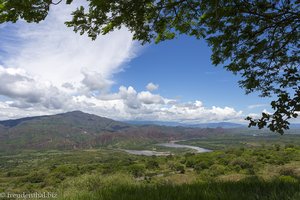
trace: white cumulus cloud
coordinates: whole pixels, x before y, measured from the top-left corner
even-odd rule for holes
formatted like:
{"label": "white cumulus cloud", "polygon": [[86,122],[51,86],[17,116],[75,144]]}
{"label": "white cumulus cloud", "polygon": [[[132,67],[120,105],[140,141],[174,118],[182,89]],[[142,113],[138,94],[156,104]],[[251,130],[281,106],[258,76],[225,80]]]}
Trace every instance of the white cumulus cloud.
{"label": "white cumulus cloud", "polygon": [[143,103],[146,104],[163,104],[165,103],[163,98],[159,95],[150,93],[149,91],[143,91],[139,93],[137,98]]}
{"label": "white cumulus cloud", "polygon": [[159,85],[157,84],[155,84],[151,82],[147,84],[146,89],[150,91],[153,91],[158,89],[159,87]]}
{"label": "white cumulus cloud", "polygon": [[15,25],[10,25],[9,28],[5,27],[0,31],[10,30],[10,34],[5,37],[2,45],[8,55],[7,59],[2,60],[3,66],[7,67],[24,69],[28,73],[35,77],[49,82],[59,88],[67,82],[74,86],[79,87],[83,84],[92,90],[101,90],[109,88],[111,86],[113,74],[123,70],[123,64],[127,62],[134,57],[138,47],[132,40],[132,35],[128,30],[123,28],[105,36],[101,36],[95,41],[93,41],[85,35],[76,34],[72,29],[65,26],[64,22],[71,18],[70,14],[75,8],[75,6],[67,6],[62,4],[58,6],[52,6],[49,16],[45,20],[38,24],[31,24],[20,22]]}

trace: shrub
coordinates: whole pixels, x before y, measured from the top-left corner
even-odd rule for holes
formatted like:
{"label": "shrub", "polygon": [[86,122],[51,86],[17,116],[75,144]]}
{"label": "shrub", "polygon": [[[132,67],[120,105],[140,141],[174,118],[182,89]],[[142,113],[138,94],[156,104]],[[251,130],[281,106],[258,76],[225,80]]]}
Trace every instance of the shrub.
{"label": "shrub", "polygon": [[287,148],[292,148],[296,147],[292,144],[286,144],[285,146],[285,150]]}
{"label": "shrub", "polygon": [[185,166],[181,164],[177,164],[176,166],[175,164],[175,170],[181,173],[182,174],[186,173],[185,172]]}
{"label": "shrub", "polygon": [[149,160],[148,162],[147,160],[146,167],[148,169],[155,169],[159,168],[159,163],[157,161],[153,160]]}
{"label": "shrub", "polygon": [[136,178],[138,177],[142,177],[144,174],[145,170],[145,166],[142,164],[133,164],[135,165],[131,165],[129,168],[130,173]]}
{"label": "shrub", "polygon": [[28,175],[24,180],[24,182],[36,183],[40,183],[44,182],[46,174],[48,173],[40,171],[39,171],[37,172],[33,172]]}
{"label": "shrub", "polygon": [[280,144],[275,144],[274,147],[276,151],[280,151]]}
{"label": "shrub", "polygon": [[279,173],[280,175],[285,176],[298,177],[297,173],[295,168],[289,167],[284,167],[280,169]]}
{"label": "shrub", "polygon": [[28,174],[26,171],[22,170],[23,171],[19,170],[12,170],[14,171],[10,171],[6,173],[6,176],[9,177],[13,177],[24,176]]}
{"label": "shrub", "polygon": [[212,176],[216,176],[225,174],[226,170],[226,168],[224,166],[216,164],[215,164],[213,165],[209,168],[209,169],[211,173]]}
{"label": "shrub", "polygon": [[200,173],[203,169],[200,164],[196,164],[195,166],[194,164],[194,170],[198,173]]}
{"label": "shrub", "polygon": [[198,163],[195,165],[195,168],[200,169],[207,169],[214,163],[212,163],[209,161],[202,161]]}
{"label": "shrub", "polygon": [[58,174],[62,174],[66,176],[77,176],[79,172],[78,170],[79,170],[77,166],[73,165],[59,165],[61,166],[57,166],[54,170],[53,168],[53,172]]}
{"label": "shrub", "polygon": [[188,160],[187,161],[185,165],[187,166],[185,167],[194,167],[195,163],[195,161],[190,159]]}
{"label": "shrub", "polygon": [[237,158],[230,162],[231,165],[235,167],[237,166],[241,168],[242,169],[253,168],[253,165],[245,160],[240,158]]}

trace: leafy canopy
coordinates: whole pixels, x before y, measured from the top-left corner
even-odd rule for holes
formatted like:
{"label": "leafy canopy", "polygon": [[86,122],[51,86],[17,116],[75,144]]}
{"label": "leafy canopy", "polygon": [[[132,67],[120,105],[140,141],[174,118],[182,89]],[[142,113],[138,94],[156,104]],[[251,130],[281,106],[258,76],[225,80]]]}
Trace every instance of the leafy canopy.
{"label": "leafy canopy", "polygon": [[[204,0],[200,1],[194,0],[87,0],[88,5],[79,7],[72,13],[73,19],[65,24],[73,28],[75,32],[86,34],[94,40],[99,35],[108,33],[123,26],[127,27],[133,34],[133,38],[143,44],[149,42],[159,42],[172,39],[181,34],[193,36],[199,39],[204,38],[212,49],[211,61],[215,65],[223,65],[225,69],[241,76],[239,83],[240,87],[244,88],[247,94],[253,92],[259,92],[262,97],[274,96],[278,98],[271,103],[274,113],[262,113],[261,119],[246,118],[250,121],[249,126],[267,127],[271,130],[283,134],[284,130],[289,128],[289,119],[297,117],[300,110],[300,80],[299,65],[300,59],[299,55],[300,39],[300,0],[254,0],[250,1],[244,0]],[[73,0],[61,0],[56,2],[49,0],[0,0],[0,23],[9,22],[15,22],[21,18],[29,22],[38,22],[45,19],[51,6],[63,2],[69,5]]]}

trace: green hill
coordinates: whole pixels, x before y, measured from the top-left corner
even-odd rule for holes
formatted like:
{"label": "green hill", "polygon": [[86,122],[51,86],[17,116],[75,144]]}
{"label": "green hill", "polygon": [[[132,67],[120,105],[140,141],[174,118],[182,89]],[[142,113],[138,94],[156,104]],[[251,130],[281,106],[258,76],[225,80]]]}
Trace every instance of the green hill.
{"label": "green hill", "polygon": [[97,138],[97,136],[110,133],[116,132],[133,127],[133,126],[125,123],[119,122],[106,118],[90,114],[84,113],[80,111],[75,111],[71,112],[47,116],[25,118],[13,120],[8,120],[0,122],[0,131],[1,145],[0,149],[27,148],[39,149],[44,148],[76,148],[87,145]]}

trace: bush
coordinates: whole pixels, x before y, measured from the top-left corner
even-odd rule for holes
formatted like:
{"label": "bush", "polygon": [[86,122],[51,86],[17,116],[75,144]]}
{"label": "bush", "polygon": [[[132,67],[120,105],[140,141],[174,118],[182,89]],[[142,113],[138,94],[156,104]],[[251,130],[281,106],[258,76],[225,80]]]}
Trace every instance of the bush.
{"label": "bush", "polygon": [[241,167],[239,168],[243,169],[253,168],[253,165],[245,160],[240,158],[237,158],[230,162],[230,166],[231,165],[235,167]]}
{"label": "bush", "polygon": [[202,161],[200,162],[196,164],[195,163],[194,169],[198,171],[200,170],[207,169],[212,165],[212,164],[214,164],[209,161]]}
{"label": "bush", "polygon": [[53,168],[53,173],[65,175],[63,176],[77,176],[79,174],[78,167],[74,165],[59,165],[61,166],[57,166],[54,170]]}
{"label": "bush", "polygon": [[212,176],[216,176],[225,174],[226,170],[226,168],[224,166],[216,164],[215,164],[213,165],[209,168],[209,169],[211,173]]}
{"label": "bush", "polygon": [[23,171],[19,170],[12,170],[14,171],[10,171],[6,173],[6,176],[9,177],[13,177],[24,176],[28,174],[26,171],[22,170]]}
{"label": "bush", "polygon": [[48,173],[40,171],[39,171],[37,172],[33,172],[28,175],[24,180],[24,182],[36,183],[40,183],[44,182],[46,174]]}
{"label": "bush", "polygon": [[279,145],[281,144],[275,144],[274,147],[276,151],[280,151],[281,146]]}
{"label": "bush", "polygon": [[187,159],[186,165],[185,163],[186,167],[192,167],[193,168],[195,164],[195,161],[190,159],[188,161]]}
{"label": "bush", "polygon": [[196,172],[199,173],[203,170],[201,166],[199,164],[195,164],[197,165],[193,165],[195,166],[193,167]]}
{"label": "bush", "polygon": [[286,144],[285,146],[285,150],[287,148],[294,148],[296,147],[292,144]]}
{"label": "bush", "polygon": [[289,167],[283,167],[285,168],[281,168],[279,172],[280,175],[285,176],[298,177],[297,173],[295,168]]}
{"label": "bush", "polygon": [[149,160],[148,162],[147,160],[146,167],[148,169],[155,169],[159,168],[159,165],[157,161],[153,160]]}
{"label": "bush", "polygon": [[138,177],[142,177],[144,175],[145,171],[145,166],[141,164],[133,164],[135,165],[131,165],[129,168],[130,173],[136,178]]}
{"label": "bush", "polygon": [[250,175],[255,175],[256,173],[254,169],[255,168],[248,168],[247,170],[246,168],[246,173]]}
{"label": "bush", "polygon": [[185,172],[185,166],[181,164],[177,164],[176,166],[175,164],[175,170],[181,173],[182,174],[186,173]]}

